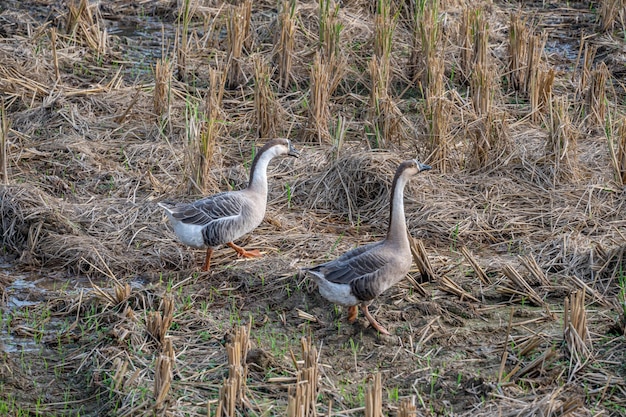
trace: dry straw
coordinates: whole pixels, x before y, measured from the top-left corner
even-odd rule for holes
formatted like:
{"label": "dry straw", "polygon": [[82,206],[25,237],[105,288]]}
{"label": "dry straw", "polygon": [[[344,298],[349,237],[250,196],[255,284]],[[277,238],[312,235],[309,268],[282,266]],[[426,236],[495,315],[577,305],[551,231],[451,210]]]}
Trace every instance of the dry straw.
{"label": "dry straw", "polygon": [[513,285],[513,287],[499,287],[498,290],[504,293],[515,295],[528,299],[533,304],[537,306],[544,306],[547,310],[548,306],[546,303],[528,283],[514,268],[509,265],[504,265],[503,272]]}
{"label": "dry straw", "polygon": [[330,75],[329,66],[324,60],[319,52],[317,52],[313,64],[311,67],[310,80],[310,107],[308,124],[310,128],[311,135],[316,138],[320,144],[328,141],[330,137],[328,126],[330,115],[329,101],[330,97],[329,82]]}
{"label": "dry straw", "polygon": [[437,279],[432,265],[429,258],[422,240],[410,237],[411,249],[412,256],[414,261],[418,268],[423,280],[433,281]]}
{"label": "dry straw", "polygon": [[521,19],[520,14],[511,14],[509,29],[509,44],[508,48],[509,56],[509,83],[514,90],[519,91],[526,91],[526,72],[527,54],[528,46],[527,48],[529,34],[524,21]]}
{"label": "dry straw", "polygon": [[162,311],[155,311],[149,313],[146,319],[146,329],[149,335],[162,346],[164,346],[167,333],[173,321],[174,303],[170,298],[163,298],[161,302],[161,307]]}
{"label": "dry straw", "polygon": [[564,324],[563,335],[566,346],[570,356],[569,378],[571,380],[574,376],[586,363],[592,356],[591,346],[587,324],[587,317],[585,307],[585,303],[586,293],[584,289],[573,292],[565,299],[564,314]]}
{"label": "dry straw", "polygon": [[271,138],[276,136],[278,123],[278,108],[279,104],[271,87],[271,77],[269,65],[265,62],[264,58],[257,56],[254,60],[255,78],[254,97],[254,101],[258,138]]}
{"label": "dry straw", "polygon": [[478,278],[479,278],[483,285],[487,285],[487,286],[491,284],[489,277],[470,252],[464,245],[460,249],[461,253],[474,270]]}
{"label": "dry straw", "polygon": [[173,368],[175,361],[175,356],[171,339],[168,338],[163,341],[161,352],[157,358],[155,366],[154,389],[153,395],[155,400],[154,411],[156,415],[168,415],[167,410],[166,399],[171,387],[173,376]]}
{"label": "dry straw", "polygon": [[617,180],[618,183],[622,186],[626,186],[626,117],[622,117],[617,129],[613,131],[614,134],[608,134],[609,144],[609,148],[612,161]]}
{"label": "dry straw", "polygon": [[371,83],[370,92],[370,114],[371,126],[365,126],[372,129],[368,135],[371,146],[375,148],[386,148],[393,138],[397,138],[399,144],[402,138],[402,114],[389,92],[391,77],[392,38],[396,25],[396,17],[391,14],[391,0],[379,0],[375,20],[374,53],[369,63]]}
{"label": "dry straw", "polygon": [[[319,175],[303,179],[303,183],[294,188],[303,191],[296,196],[303,199],[296,203],[327,213],[332,216],[347,218],[354,224],[358,219],[363,222],[386,221],[388,213],[388,204],[390,196],[390,182],[400,161],[396,153],[364,151],[360,149],[351,148],[345,150],[337,159],[329,161],[324,165],[324,171]],[[320,161],[320,165],[325,163]]]}
{"label": "dry straw", "polygon": [[153,110],[157,119],[157,123],[161,126],[169,120],[171,97],[171,86],[173,69],[170,60],[167,58],[161,58],[156,61],[154,69],[154,77],[155,83],[153,95]]}
{"label": "dry straw", "polygon": [[463,11],[459,28],[459,41],[461,45],[461,62],[460,69],[467,83],[471,81],[471,75],[474,71],[474,67],[478,64],[484,66],[488,65],[488,55],[489,27],[482,8],[472,8],[466,7]]}
{"label": "dry straw", "polygon": [[548,129],[548,135],[546,145],[546,159],[552,164],[554,171],[554,179],[561,178],[572,179],[577,176],[577,162],[576,158],[577,146],[576,130],[571,121],[569,114],[570,105],[566,97],[557,97],[550,101]]}
{"label": "dry straw", "polygon": [[99,5],[96,4],[90,5],[88,0],[81,0],[78,4],[74,1],[68,2],[68,12],[66,16],[66,32],[77,41],[82,42],[100,57],[106,53],[108,36],[106,28],[98,11]]}
{"label": "dry straw", "polygon": [[9,122],[6,113],[4,102],[2,101],[0,104],[0,171],[2,175],[3,184],[9,184],[9,173],[8,169],[9,163],[9,149],[8,142],[9,126]]}
{"label": "dry straw", "polygon": [[365,417],[383,417],[382,408],[382,388],[381,377],[380,373],[376,373],[373,378],[372,384],[371,384],[366,387],[365,402]]}
{"label": "dry straw", "polygon": [[466,25],[472,27],[473,41],[472,54],[471,58],[465,58],[469,61],[467,70],[471,73],[470,80],[470,87],[474,109],[478,116],[487,116],[491,109],[491,101],[496,79],[494,72],[491,68],[488,58],[489,27],[486,18],[481,10],[475,10],[466,18],[470,20]]}
{"label": "dry straw", "polygon": [[542,58],[543,50],[547,38],[545,34],[535,36],[526,26],[526,22],[521,19],[520,14],[512,14],[510,19],[509,36],[509,83],[514,90],[521,92],[529,97],[531,117],[533,121],[540,121],[540,112],[546,108],[551,99],[551,95],[555,74],[553,68],[545,69]]}
{"label": "dry straw", "polygon": [[277,33],[277,37],[274,41],[275,45],[274,56],[274,61],[277,63],[279,76],[279,86],[285,92],[289,87],[293,78],[292,70],[295,45],[296,24],[295,20],[296,0],[283,0],[281,4],[281,10],[278,19],[280,29]]}
{"label": "dry straw", "polygon": [[112,294],[97,285],[92,283],[92,286],[97,296],[98,297],[109,304],[115,306],[120,304],[126,301],[130,297],[131,293],[131,286],[127,283],[123,284],[116,279],[113,279],[113,292]]}
{"label": "dry straw", "polygon": [[374,25],[375,32],[374,39],[374,53],[379,59],[379,67],[381,75],[385,82],[383,86],[386,90],[390,81],[391,71],[392,42],[395,29],[397,23],[396,18],[391,12],[391,0],[378,0],[377,12],[375,16]]}
{"label": "dry straw", "polygon": [[429,60],[430,66],[428,73],[430,79],[427,85],[427,89],[425,105],[426,111],[427,130],[429,139],[429,163],[441,173],[447,173],[450,163],[450,155],[452,144],[451,130],[452,114],[452,105],[444,95],[444,70],[445,70],[443,58],[437,56]]}
{"label": "dry straw", "polygon": [[607,103],[606,88],[607,81],[610,77],[609,71],[605,63],[601,62],[597,68],[591,73],[591,84],[586,95],[586,104],[591,125],[604,126],[605,121]]}
{"label": "dry straw", "polygon": [[437,56],[441,42],[441,32],[438,18],[439,0],[425,0],[421,1],[410,2],[413,6],[410,11],[411,17],[411,49],[408,64],[408,75],[417,88],[421,90],[425,94],[428,87],[430,78],[429,72],[431,67],[430,61]]}
{"label": "dry straw", "polygon": [[330,89],[330,93],[333,93],[343,73],[345,64],[341,52],[341,45],[340,43],[343,26],[339,18],[339,4],[332,0],[319,0],[319,49],[325,62],[330,65],[331,76],[328,78],[331,80]]}
{"label": "dry straw", "polygon": [[222,102],[224,93],[225,81],[224,71],[213,68],[209,68],[209,86],[204,101],[204,110],[202,114],[192,118],[191,123],[195,125],[196,121],[199,125],[198,135],[189,137],[187,154],[188,168],[192,187],[197,187],[203,193],[215,191],[219,188],[214,177],[210,172],[219,164],[217,156],[217,144],[223,125],[224,112],[222,108]]}
{"label": "dry straw", "polygon": [[59,82],[61,77],[60,75],[59,64],[57,50],[57,44],[58,36],[56,28],[50,28],[49,35],[51,43],[51,47],[53,58],[53,63],[55,70],[55,79]]}
{"label": "dry straw", "polygon": [[528,49],[526,67],[526,75],[525,79],[527,83],[525,87],[525,91],[529,96],[531,108],[531,119],[536,122],[540,120],[541,116],[540,112],[545,109],[545,105],[551,98],[552,85],[554,80],[554,71],[551,69],[545,70],[542,60],[542,55],[547,37],[544,33],[543,35],[533,35],[528,38]]}
{"label": "dry straw", "polygon": [[413,396],[410,398],[406,398],[402,399],[398,408],[398,412],[397,417],[413,417],[417,416],[416,398]]}
{"label": "dry straw", "polygon": [[199,192],[203,192],[204,160],[205,153],[203,149],[202,130],[204,121],[197,102],[194,97],[187,96],[185,110],[185,131],[184,129],[186,149],[184,166],[186,175],[185,180],[187,187],[189,191],[193,190]]}
{"label": "dry straw", "polygon": [[290,387],[289,391],[287,411],[287,416],[292,417],[317,417],[317,404],[319,376],[319,354],[316,348],[312,344],[311,339],[303,337],[301,341],[302,357],[303,355],[302,365],[296,360],[295,355],[291,352],[292,359],[297,370],[295,387]]}
{"label": "dry straw", "polygon": [[241,62],[244,44],[249,34],[250,22],[249,23],[250,15],[251,1],[247,0],[237,6],[233,6],[230,10],[227,22],[227,55],[228,59],[227,64],[227,83],[230,88],[236,88],[244,82],[244,76]]}
{"label": "dry straw", "polygon": [[328,142],[332,138],[329,131],[330,113],[330,98],[338,86],[346,69],[346,62],[341,53],[340,42],[340,36],[343,26],[338,17],[339,5],[332,0],[319,0],[319,45],[310,74],[310,108],[308,124],[309,128],[309,136],[317,139],[319,143]]}
{"label": "dry straw", "polygon": [[393,137],[400,144],[402,136],[402,114],[395,103],[393,99],[388,93],[388,77],[381,68],[381,61],[378,57],[373,56],[369,63],[370,76],[372,84],[370,90],[370,118],[371,122],[365,125],[367,129],[366,133],[369,140],[370,147],[375,148],[387,148]]}
{"label": "dry straw", "polygon": [[469,82],[473,69],[474,60],[473,35],[474,30],[473,26],[476,14],[480,12],[479,10],[465,7],[461,16],[461,20],[458,33],[459,37],[458,41],[461,47],[461,62],[460,69],[466,82]]}
{"label": "dry straw", "polygon": [[[593,66],[597,49],[596,45],[590,45],[581,34],[580,46],[576,64],[577,69],[582,59],[582,65],[579,73],[579,77],[575,100],[578,101],[583,101],[590,82]],[[572,78],[576,74],[573,71]]]}
{"label": "dry straw", "polygon": [[224,382],[222,386],[216,412],[216,417],[233,417],[238,414],[237,410],[249,405],[246,396],[246,390],[247,368],[245,361],[250,348],[249,333],[250,327],[239,326],[235,330],[231,340],[226,347],[228,358],[228,364],[229,376]]}
{"label": "dry straw", "polygon": [[177,29],[178,35],[176,39],[177,44],[176,45],[177,66],[178,76],[181,80],[186,81],[188,80],[189,71],[188,64],[188,58],[190,54],[191,44],[189,37],[189,27],[192,19],[198,6],[197,0],[184,0],[179,4],[178,22]]}
{"label": "dry straw", "polygon": [[233,88],[237,87],[242,83],[243,79],[241,64],[241,58],[245,36],[244,28],[245,26],[244,20],[245,18],[243,5],[231,7],[228,17],[226,28],[227,52],[228,61],[226,65],[227,71],[226,81],[229,88]]}
{"label": "dry straw", "polygon": [[626,28],[626,0],[604,0],[600,2],[599,19],[600,27],[603,32],[608,32],[614,30],[616,26],[621,26],[622,29]]}

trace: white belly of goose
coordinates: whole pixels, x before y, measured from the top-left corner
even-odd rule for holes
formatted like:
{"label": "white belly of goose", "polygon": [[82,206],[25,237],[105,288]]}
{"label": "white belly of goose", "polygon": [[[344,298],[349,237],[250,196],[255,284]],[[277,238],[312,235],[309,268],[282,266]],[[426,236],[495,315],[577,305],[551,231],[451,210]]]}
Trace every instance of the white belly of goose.
{"label": "white belly of goose", "polygon": [[172,219],[171,223],[173,227],[175,233],[182,243],[191,247],[202,249],[207,247],[204,241],[202,233],[203,226],[199,225],[190,224],[186,224]]}
{"label": "white belly of goose", "polygon": [[317,272],[308,270],[309,272],[315,276],[315,281],[317,282],[320,295],[330,302],[344,306],[352,306],[357,305],[361,302],[352,294],[350,285],[342,284],[338,284],[330,282],[323,277],[323,275]]}

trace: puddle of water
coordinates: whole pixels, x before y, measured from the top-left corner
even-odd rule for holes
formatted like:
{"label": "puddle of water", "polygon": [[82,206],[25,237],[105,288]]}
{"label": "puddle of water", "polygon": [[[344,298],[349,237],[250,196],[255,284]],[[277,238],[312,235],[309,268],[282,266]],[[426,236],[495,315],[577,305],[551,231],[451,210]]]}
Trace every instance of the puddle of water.
{"label": "puddle of water", "polygon": [[578,56],[579,48],[575,45],[562,40],[554,39],[555,40],[550,40],[546,43],[545,48],[546,53],[550,55],[553,54],[560,56],[563,59],[573,62],[575,62]]}
{"label": "puddle of water", "polygon": [[19,337],[9,334],[3,329],[0,333],[0,351],[7,353],[14,353],[29,352],[40,351],[43,347],[40,343],[36,342],[34,338]]}
{"label": "puddle of water", "polygon": [[[94,291],[93,284],[106,290],[112,286],[108,279],[91,280],[83,276],[70,276],[63,274],[47,274],[33,273],[29,274],[17,273],[13,270],[10,262],[0,256],[0,273],[6,276],[10,282],[5,288],[6,301],[4,305],[0,304],[0,352],[13,353],[39,351],[46,348],[39,339],[42,331],[44,339],[59,333],[63,333],[66,328],[67,324],[64,320],[54,317],[47,318],[44,324],[33,324],[29,318],[42,312],[37,306],[59,297],[75,297],[81,292],[87,294]],[[138,276],[128,283],[135,289],[144,287],[145,283]],[[30,326],[40,326],[44,327],[31,329]]]}

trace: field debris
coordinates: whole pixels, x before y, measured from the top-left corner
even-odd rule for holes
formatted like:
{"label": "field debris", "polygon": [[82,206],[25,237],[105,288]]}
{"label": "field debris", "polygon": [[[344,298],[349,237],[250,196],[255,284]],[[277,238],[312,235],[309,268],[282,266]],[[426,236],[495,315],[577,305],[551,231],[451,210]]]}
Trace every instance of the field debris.
{"label": "field debris", "polygon": [[[218,1],[24,0],[0,7],[0,414],[14,415],[151,416],[304,416],[385,415],[416,416],[623,415],[626,408],[626,188],[626,104],[623,1],[512,2],[379,1]],[[369,308],[389,325],[391,337],[381,337],[363,324],[344,325],[344,308],[327,304],[301,269],[378,239],[387,231],[392,176],[399,162],[416,157],[435,168],[427,176],[406,185],[404,200],[414,264],[407,278],[374,301]],[[195,270],[203,253],[180,245],[156,203],[169,200],[192,201],[210,193],[244,188],[256,150],[273,137],[289,137],[302,152],[301,158],[280,160],[268,169],[269,196],[264,223],[236,244],[253,245],[265,254],[259,259],[238,259],[232,251],[217,249],[208,274]]]}

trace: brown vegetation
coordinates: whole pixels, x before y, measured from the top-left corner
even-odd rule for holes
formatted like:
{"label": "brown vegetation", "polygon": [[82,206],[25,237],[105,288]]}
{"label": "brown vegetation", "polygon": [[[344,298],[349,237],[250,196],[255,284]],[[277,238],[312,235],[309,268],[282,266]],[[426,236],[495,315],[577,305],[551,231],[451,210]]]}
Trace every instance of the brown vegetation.
{"label": "brown vegetation", "polygon": [[[589,2],[489,2],[365,0],[123,2],[118,0],[57,2],[44,0],[16,2],[12,9],[0,9],[0,237],[0,410],[11,415],[321,415],[547,415],[623,415],[626,405],[624,332],[626,327],[626,139],[623,2],[607,0],[592,8]],[[363,322],[347,324],[339,307],[328,305],[298,268],[326,260],[352,247],[379,239],[386,232],[391,179],[399,161],[417,157],[436,168],[407,186],[405,200],[415,266],[405,281],[384,293],[371,307],[394,336],[379,336]],[[270,165],[268,209],[264,223],[244,240],[263,250],[264,258],[237,260],[230,250],[216,250],[210,273],[199,273],[196,259],[204,254],[179,245],[155,202],[163,200],[191,200],[205,194],[244,187],[255,149],[271,136],[288,136],[303,154]]]}

